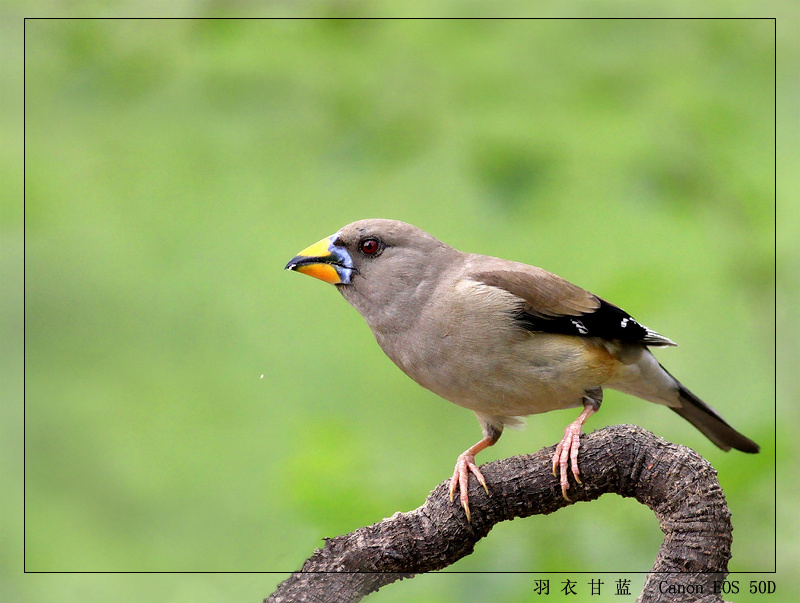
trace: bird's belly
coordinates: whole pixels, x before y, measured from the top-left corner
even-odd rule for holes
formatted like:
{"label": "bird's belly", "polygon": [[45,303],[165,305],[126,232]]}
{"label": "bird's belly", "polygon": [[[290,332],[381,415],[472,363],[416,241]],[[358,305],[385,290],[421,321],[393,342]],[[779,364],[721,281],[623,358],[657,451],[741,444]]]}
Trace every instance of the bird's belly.
{"label": "bird's belly", "polygon": [[[397,355],[389,354],[399,367],[418,383],[451,402],[483,414],[502,416],[521,416],[580,406],[585,390],[604,385],[616,368],[613,359],[605,349],[586,338],[560,335],[522,333],[516,338],[501,337],[495,342],[490,335],[477,342],[451,341],[443,340],[428,354],[421,348],[406,348],[406,353]],[[482,354],[463,354],[464,345],[476,345]]]}

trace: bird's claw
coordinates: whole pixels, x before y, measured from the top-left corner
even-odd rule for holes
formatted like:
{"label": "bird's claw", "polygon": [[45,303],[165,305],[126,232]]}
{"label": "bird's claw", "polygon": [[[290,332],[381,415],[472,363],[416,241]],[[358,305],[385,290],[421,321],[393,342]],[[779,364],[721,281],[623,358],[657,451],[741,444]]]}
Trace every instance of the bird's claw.
{"label": "bird's claw", "polygon": [[580,477],[580,472],[578,462],[578,453],[580,445],[581,425],[577,421],[568,425],[565,430],[563,438],[558,444],[552,459],[552,467],[553,475],[557,477],[559,476],[556,472],[557,468],[560,470],[560,484],[563,498],[568,501],[572,502],[566,493],[570,486],[568,479],[568,465],[571,465],[572,474],[578,484],[582,484]]}
{"label": "bird's claw", "polygon": [[461,505],[465,512],[468,522],[472,520],[469,508],[468,489],[469,474],[472,473],[483,487],[487,494],[489,493],[487,484],[479,468],[475,464],[473,454],[464,453],[458,457],[449,490],[450,500],[452,503],[456,489],[459,489],[459,496]]}

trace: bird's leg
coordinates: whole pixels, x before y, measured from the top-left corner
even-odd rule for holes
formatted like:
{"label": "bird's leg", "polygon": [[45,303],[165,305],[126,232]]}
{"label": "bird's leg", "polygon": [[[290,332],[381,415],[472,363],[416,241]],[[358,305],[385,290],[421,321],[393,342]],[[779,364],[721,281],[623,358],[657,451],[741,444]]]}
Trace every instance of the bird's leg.
{"label": "bird's leg", "polygon": [[487,493],[489,493],[487,484],[481,472],[475,463],[475,455],[486,448],[495,444],[501,435],[502,431],[492,426],[484,426],[484,438],[464,452],[458,456],[450,486],[450,499],[452,503],[457,487],[460,491],[460,502],[465,512],[468,521],[471,521],[468,499],[468,482],[470,473],[474,474]]}
{"label": "bird's leg", "polygon": [[552,458],[553,475],[556,476],[556,469],[560,467],[560,483],[563,496],[565,500],[570,501],[566,491],[569,487],[567,465],[570,464],[574,478],[578,484],[582,483],[579,476],[578,454],[580,443],[580,437],[583,425],[587,419],[599,409],[601,405],[603,392],[601,388],[594,388],[586,391],[582,401],[584,408],[578,418],[567,426]]}

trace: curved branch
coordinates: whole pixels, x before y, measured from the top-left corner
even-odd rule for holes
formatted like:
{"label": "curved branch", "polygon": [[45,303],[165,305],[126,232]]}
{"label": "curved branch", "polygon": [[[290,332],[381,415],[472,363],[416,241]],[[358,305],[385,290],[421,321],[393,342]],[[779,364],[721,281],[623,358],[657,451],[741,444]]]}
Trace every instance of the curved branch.
{"label": "curved branch", "polygon": [[[449,501],[448,480],[438,485],[421,507],[406,513],[398,513],[377,523],[327,541],[266,600],[271,603],[310,601],[353,602],[391,582],[420,573],[442,569],[472,552],[475,544],[499,522],[529,515],[551,513],[570,504],[562,498],[558,481],[551,473],[552,446],[531,454],[489,463],[481,467],[490,489],[489,497],[472,479],[470,483],[472,522],[468,523],[459,505]],[[609,492],[636,499],[654,511],[665,537],[639,600],[651,602],[722,601],[714,592],[714,582],[724,580],[730,555],[732,525],[725,499],[712,466],[691,449],[670,443],[633,425],[618,425],[582,436],[580,465],[583,485],[572,484],[569,492],[573,502],[593,500]],[[665,594],[659,586],[665,582],[674,587]]]}

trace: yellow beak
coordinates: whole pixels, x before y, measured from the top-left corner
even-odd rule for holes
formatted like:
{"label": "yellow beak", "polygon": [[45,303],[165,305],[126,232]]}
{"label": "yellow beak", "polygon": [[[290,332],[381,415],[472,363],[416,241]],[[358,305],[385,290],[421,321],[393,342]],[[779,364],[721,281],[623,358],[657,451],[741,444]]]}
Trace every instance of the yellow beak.
{"label": "yellow beak", "polygon": [[337,234],[323,239],[304,249],[288,262],[285,269],[294,270],[332,284],[349,284],[353,269],[352,259],[346,249],[333,243],[339,238]]}

